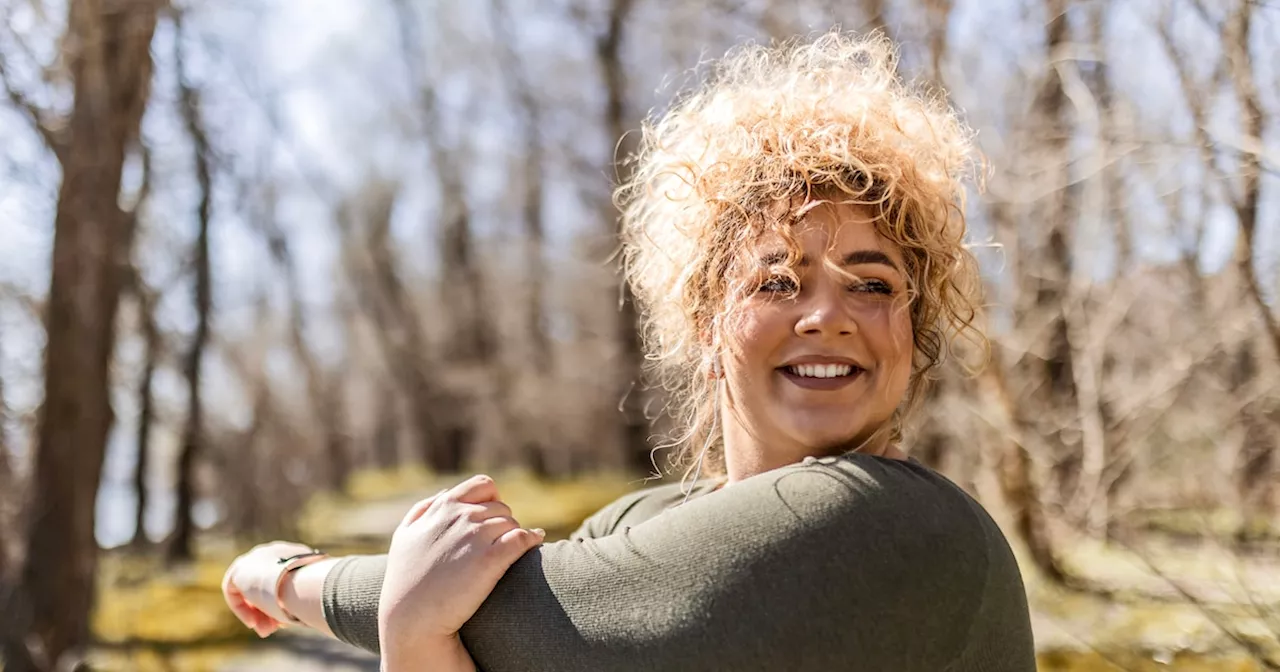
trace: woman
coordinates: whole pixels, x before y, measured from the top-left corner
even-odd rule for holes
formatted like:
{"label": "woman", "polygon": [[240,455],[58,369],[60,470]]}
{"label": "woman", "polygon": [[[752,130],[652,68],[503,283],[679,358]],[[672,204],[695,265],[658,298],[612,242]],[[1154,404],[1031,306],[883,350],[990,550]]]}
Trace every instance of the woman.
{"label": "woman", "polygon": [[514,521],[491,480],[478,476],[415,506],[396,530],[388,556],[331,559],[291,544],[268,544],[240,558],[228,572],[226,592],[235,612],[262,635],[293,618],[384,656],[385,669],[587,670],[746,669],[997,672],[1035,669],[1027,604],[1018,568],[1003,536],[982,507],[947,480],[905,456],[901,428],[923,396],[930,375],[959,336],[985,343],[974,323],[978,279],[975,261],[964,245],[963,180],[973,169],[969,132],[948,107],[899,83],[890,42],[831,33],[809,44],[744,48],[722,61],[713,80],[647,127],[634,178],[620,190],[627,275],[642,313],[645,341],[656,382],[665,388],[682,430],[676,442],[695,476],[693,486],[666,485],[628,495],[591,517],[570,540],[547,544]]}

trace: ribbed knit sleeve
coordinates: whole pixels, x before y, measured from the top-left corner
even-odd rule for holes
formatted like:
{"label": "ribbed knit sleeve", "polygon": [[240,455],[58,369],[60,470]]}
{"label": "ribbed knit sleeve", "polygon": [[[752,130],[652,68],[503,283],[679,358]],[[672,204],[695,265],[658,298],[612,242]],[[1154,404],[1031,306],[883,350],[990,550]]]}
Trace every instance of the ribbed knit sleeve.
{"label": "ribbed knit sleeve", "polygon": [[382,584],[386,569],[387,555],[372,556],[349,556],[342,559],[331,569],[324,582],[322,600],[324,617],[331,630],[339,640],[376,654],[380,653],[377,615]]}

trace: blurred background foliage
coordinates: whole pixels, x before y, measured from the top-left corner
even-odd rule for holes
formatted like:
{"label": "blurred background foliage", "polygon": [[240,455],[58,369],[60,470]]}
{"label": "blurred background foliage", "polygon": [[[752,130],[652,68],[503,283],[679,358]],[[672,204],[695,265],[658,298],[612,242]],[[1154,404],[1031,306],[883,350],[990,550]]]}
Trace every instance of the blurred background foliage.
{"label": "blurred background foliage", "polygon": [[1280,670],[1280,465],[1280,6],[1272,0],[713,0],[487,0],[476,2],[409,0],[0,0],[0,634],[5,669],[27,671],[85,660],[103,669],[376,669],[376,663],[301,636],[258,642],[236,625],[217,593],[222,568],[251,542],[296,537],[341,552],[378,552],[413,499],[476,469],[494,472],[521,522],[560,534],[664,464],[650,460],[663,400],[642,386],[634,314],[610,256],[617,244],[610,186],[626,176],[641,121],[708,73],[704,63],[744,40],[782,40],[841,27],[882,31],[900,43],[903,75],[944,91],[974,127],[991,170],[985,192],[972,194],[967,211],[987,282],[994,359],[976,378],[945,370],[905,448],[978,496],[1006,528],[1029,580],[1042,670]]}

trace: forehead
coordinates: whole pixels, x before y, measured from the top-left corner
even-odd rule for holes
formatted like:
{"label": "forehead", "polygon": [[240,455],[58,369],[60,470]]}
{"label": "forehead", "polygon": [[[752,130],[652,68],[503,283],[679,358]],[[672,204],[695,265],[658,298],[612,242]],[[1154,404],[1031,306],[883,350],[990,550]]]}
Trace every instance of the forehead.
{"label": "forehead", "polygon": [[[876,211],[869,206],[825,201],[817,201],[799,208],[802,213],[798,221],[790,227],[790,234],[806,257],[815,255],[842,254],[860,250],[876,250],[884,253],[901,266],[902,254],[898,246],[877,232],[875,224],[877,217]],[[766,231],[748,246],[746,253],[754,258],[786,250],[787,242],[782,234],[776,231]]]}

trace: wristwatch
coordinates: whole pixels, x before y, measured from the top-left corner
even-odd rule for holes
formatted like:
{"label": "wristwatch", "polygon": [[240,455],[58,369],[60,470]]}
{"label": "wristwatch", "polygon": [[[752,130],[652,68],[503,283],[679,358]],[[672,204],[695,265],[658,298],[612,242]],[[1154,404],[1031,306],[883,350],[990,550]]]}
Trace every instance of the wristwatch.
{"label": "wristwatch", "polygon": [[291,573],[306,566],[328,558],[327,554],[317,549],[313,548],[309,551],[281,558],[277,562],[280,567],[275,586],[275,594],[277,605],[281,613],[293,624],[303,624],[303,622],[288,611],[282,598],[281,591],[285,578]]}

